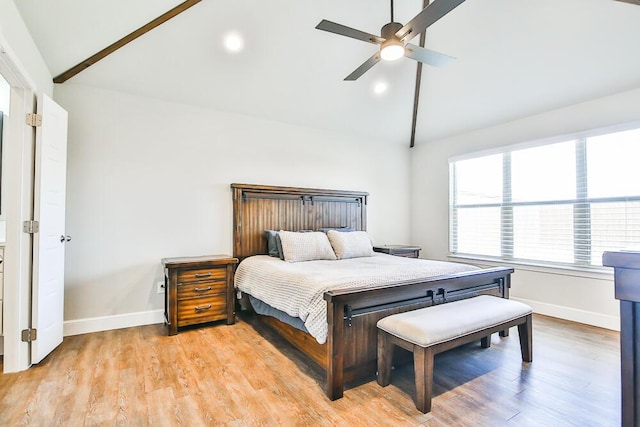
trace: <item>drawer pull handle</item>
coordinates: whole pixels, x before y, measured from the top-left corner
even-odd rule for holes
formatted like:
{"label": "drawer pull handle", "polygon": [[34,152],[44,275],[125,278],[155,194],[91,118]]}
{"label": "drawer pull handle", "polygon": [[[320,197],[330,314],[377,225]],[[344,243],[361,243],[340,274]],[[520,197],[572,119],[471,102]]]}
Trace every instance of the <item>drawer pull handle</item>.
{"label": "drawer pull handle", "polygon": [[211,288],[213,287],[209,286],[205,288],[194,288],[194,291],[199,292],[205,292],[213,289]]}
{"label": "drawer pull handle", "polygon": [[210,309],[212,307],[211,304],[209,304],[205,306],[196,306],[195,309],[197,311],[202,311]]}
{"label": "drawer pull handle", "polygon": [[208,273],[196,273],[195,276],[197,278],[202,278],[209,277],[211,276],[211,272],[206,272]]}

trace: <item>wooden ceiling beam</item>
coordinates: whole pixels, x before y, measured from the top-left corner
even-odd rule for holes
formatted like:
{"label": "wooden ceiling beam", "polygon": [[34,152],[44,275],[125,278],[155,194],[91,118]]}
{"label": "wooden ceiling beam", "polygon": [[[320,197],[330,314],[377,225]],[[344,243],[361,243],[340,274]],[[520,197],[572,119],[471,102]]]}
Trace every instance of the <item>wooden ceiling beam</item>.
{"label": "wooden ceiling beam", "polygon": [[53,83],[63,83],[84,70],[134,40],[188,9],[202,0],[187,0],[165,13],[112,44],[55,77],[54,76]]}
{"label": "wooden ceiling beam", "polygon": [[[417,63],[416,78],[413,107],[412,116],[412,122],[410,144],[410,148],[414,147],[415,143],[417,120],[419,101],[421,82],[422,66],[424,65],[420,62]],[[424,48],[426,40],[426,30],[420,34],[419,46]],[[430,0],[423,0],[423,9],[429,6]]]}

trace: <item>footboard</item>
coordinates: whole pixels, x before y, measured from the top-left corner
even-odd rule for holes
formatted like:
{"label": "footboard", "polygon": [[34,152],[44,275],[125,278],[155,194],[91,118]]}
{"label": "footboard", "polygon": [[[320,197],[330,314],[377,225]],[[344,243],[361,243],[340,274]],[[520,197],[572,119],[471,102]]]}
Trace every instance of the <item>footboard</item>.
{"label": "footboard", "polygon": [[327,291],[324,295],[327,305],[328,334],[326,346],[326,369],[327,375],[326,394],[332,401],[343,396],[344,382],[374,373],[376,368],[377,329],[376,324],[379,319],[397,313],[483,294],[492,295],[509,298],[510,276],[514,269],[500,267],[404,282],[377,287]]}

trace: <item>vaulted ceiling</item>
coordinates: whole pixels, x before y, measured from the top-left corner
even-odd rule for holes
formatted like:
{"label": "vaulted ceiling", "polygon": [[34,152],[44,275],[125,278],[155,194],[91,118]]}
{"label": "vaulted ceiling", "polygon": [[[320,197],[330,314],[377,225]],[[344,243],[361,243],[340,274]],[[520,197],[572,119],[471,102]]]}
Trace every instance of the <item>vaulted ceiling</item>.
{"label": "vaulted ceiling", "polygon": [[[307,126],[368,135],[409,146],[417,62],[404,58],[393,63],[381,62],[354,83],[342,79],[373,54],[377,46],[314,29],[323,18],[375,34],[389,21],[389,0],[204,0],[69,79],[65,84],[80,84]],[[445,70],[423,66],[416,136],[416,144],[500,123],[603,96],[640,87],[640,57],[636,41],[640,40],[640,5],[612,0],[467,0],[427,30],[426,47],[458,58]],[[21,0],[15,2],[54,77],[176,6],[182,0]],[[395,0],[395,20],[405,24],[422,9],[422,0]],[[232,54],[223,49],[222,38],[231,30],[242,34],[246,45],[240,53]],[[380,81],[389,85],[385,93],[376,96],[373,88]]]}

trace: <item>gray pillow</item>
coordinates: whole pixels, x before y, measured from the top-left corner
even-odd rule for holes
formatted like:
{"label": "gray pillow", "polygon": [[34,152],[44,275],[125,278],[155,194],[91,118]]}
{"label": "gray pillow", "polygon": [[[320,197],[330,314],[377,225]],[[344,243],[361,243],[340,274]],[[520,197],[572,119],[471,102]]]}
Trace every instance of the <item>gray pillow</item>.
{"label": "gray pillow", "polygon": [[284,260],[280,238],[277,231],[273,230],[265,230],[264,234],[267,240],[268,252],[269,256],[276,257]]}

